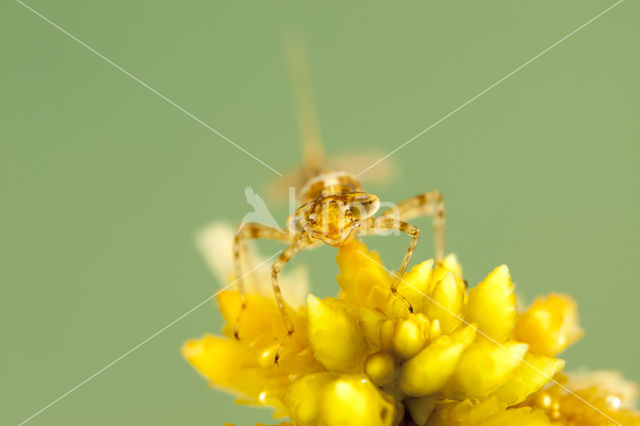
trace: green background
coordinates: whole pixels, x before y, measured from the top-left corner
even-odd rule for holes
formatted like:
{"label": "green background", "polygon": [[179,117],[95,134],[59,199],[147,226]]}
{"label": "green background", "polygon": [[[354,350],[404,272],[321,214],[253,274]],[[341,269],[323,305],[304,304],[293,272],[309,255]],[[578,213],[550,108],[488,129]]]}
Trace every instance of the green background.
{"label": "green background", "polygon": [[[0,3],[0,218],[0,338],[0,424],[17,424],[212,294],[220,285],[207,269],[194,244],[194,233],[214,219],[236,223],[249,210],[242,189],[251,184],[261,195],[275,174],[12,0]],[[283,35],[292,30],[302,33],[307,42],[322,132],[329,155],[366,151],[388,152],[613,4],[603,0],[478,1],[363,3],[258,2],[58,1],[31,0],[30,6],[280,171],[295,167],[301,154],[282,46]],[[367,186],[386,201],[398,201],[419,192],[437,188],[446,195],[448,214],[448,250],[457,253],[472,284],[500,263],[507,263],[525,301],[552,290],[570,293],[578,300],[586,338],[564,354],[570,369],[620,368],[628,378],[640,381],[638,330],[640,211],[640,112],[639,3],[626,1],[394,155],[395,180]],[[196,425],[269,421],[269,410],[234,406],[232,397],[209,388],[178,354],[182,341],[221,327],[216,307],[206,304],[29,422],[36,425]],[[335,249],[324,247],[302,255],[296,263],[309,265],[316,294],[335,294]],[[397,265],[408,242],[406,238],[370,239],[391,268]],[[428,220],[414,221],[426,230],[417,258],[432,256]],[[271,210],[284,220],[285,204]],[[272,253],[277,245],[264,243],[265,253]]]}

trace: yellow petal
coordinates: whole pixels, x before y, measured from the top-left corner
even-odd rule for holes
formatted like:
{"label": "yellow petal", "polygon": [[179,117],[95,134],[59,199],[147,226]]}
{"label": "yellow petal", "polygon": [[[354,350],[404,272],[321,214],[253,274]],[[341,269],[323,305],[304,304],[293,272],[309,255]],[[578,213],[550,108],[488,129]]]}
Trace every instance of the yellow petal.
{"label": "yellow petal", "polygon": [[436,339],[442,334],[442,330],[438,319],[434,319],[431,323],[431,325],[429,333],[429,339],[432,341]]}
{"label": "yellow petal", "polygon": [[[411,304],[414,312],[422,312],[425,297],[429,295],[433,286],[433,282],[431,278],[433,270],[434,261],[430,259],[414,266],[408,271],[404,275],[399,283],[398,292],[402,297]],[[388,304],[386,310],[388,314],[392,319],[396,319],[407,314],[407,307],[405,302],[398,296],[390,294],[388,300]]]}
{"label": "yellow petal", "polygon": [[462,343],[465,348],[466,348],[472,344],[477,336],[477,324],[467,324],[464,328],[460,328],[450,335],[451,341],[455,343]]}
{"label": "yellow petal", "polygon": [[[239,342],[246,350],[258,355],[260,363],[264,366],[272,366],[275,358],[275,353],[286,335],[287,331],[280,311],[273,298],[267,298],[257,295],[247,294],[247,305],[240,318],[241,300],[239,292],[227,290],[220,293],[217,297],[221,312],[226,321],[223,332],[228,338],[235,341],[234,334],[234,324],[240,317]],[[306,350],[309,344],[307,338],[307,323],[304,315],[304,311],[294,310],[286,306],[289,317],[295,328],[295,332],[284,347],[281,356],[281,366],[293,372],[302,373],[319,370],[319,365],[310,352]]]}
{"label": "yellow petal", "polygon": [[524,358],[523,362],[518,368],[512,377],[499,389],[495,392],[496,398],[510,406],[522,402],[531,394],[537,391],[551,380],[555,374],[564,368],[565,360],[527,353]]}
{"label": "yellow petal", "polygon": [[460,361],[454,374],[445,391],[445,395],[454,399],[475,398],[483,398],[487,397],[507,382],[515,372],[527,350],[528,345],[515,342],[508,342],[502,345],[497,345],[488,341],[484,340],[475,342],[462,354]]}
{"label": "yellow petal", "polygon": [[377,346],[381,346],[381,330],[386,318],[380,311],[364,307],[360,307],[357,311],[359,319],[358,323],[368,341]]}
{"label": "yellow petal", "polygon": [[380,334],[380,341],[383,348],[388,349],[393,349],[392,343],[395,330],[395,325],[393,321],[389,320],[385,320],[381,325]]}
{"label": "yellow petal", "polygon": [[355,239],[347,244],[340,246],[338,251],[337,260],[340,270],[337,280],[342,289],[342,297],[348,302],[372,308],[384,309],[387,299],[390,282],[389,273],[381,266],[382,262],[378,253],[369,251],[363,243]]}
{"label": "yellow petal", "polygon": [[249,403],[275,406],[278,410],[283,408],[280,400],[289,382],[286,372],[274,371],[270,374],[265,374],[265,369],[258,366],[255,361],[255,357],[236,341],[232,341],[218,336],[206,335],[202,338],[190,340],[185,343],[182,348],[182,354],[193,367],[202,375],[207,378],[212,386],[220,387],[238,394],[242,394]]}
{"label": "yellow petal", "polygon": [[424,396],[440,391],[450,379],[456,369],[462,353],[471,343],[475,336],[475,329],[469,326],[452,336],[442,336],[428,346],[415,356],[407,361],[403,366],[398,381],[400,387],[405,394],[412,396]]}
{"label": "yellow petal", "polygon": [[478,425],[487,426],[511,426],[515,425],[522,426],[558,426],[558,424],[551,421],[547,415],[541,410],[533,410],[529,407],[523,407],[521,408],[513,408],[504,410],[494,414],[483,420],[481,423],[477,423]]}
{"label": "yellow petal", "polygon": [[[216,297],[222,314],[226,324],[223,330],[224,334],[233,339],[234,326],[236,321],[240,318],[239,336],[242,341],[250,341],[262,337],[265,333],[282,338],[286,333],[286,328],[279,310],[272,298],[268,298],[252,294],[247,294],[247,304],[241,316],[239,316],[242,304],[240,292],[232,290],[227,290],[222,292]],[[287,309],[296,323],[303,323],[295,310]]]}
{"label": "yellow petal", "polygon": [[640,426],[640,413],[635,408],[635,400],[638,393],[637,384],[626,382],[620,377],[619,373],[607,371],[595,371],[567,375],[559,374],[556,380],[560,383],[544,387],[525,402],[544,410],[553,418],[557,419],[562,424],[573,424],[583,426],[595,426],[616,424],[627,426]]}
{"label": "yellow petal", "polygon": [[477,286],[469,291],[469,296],[466,309],[466,318],[470,321],[478,324],[479,330],[498,342],[505,342],[509,337],[515,325],[517,316],[516,303],[516,298],[513,292],[513,286],[507,266],[503,265],[498,267],[492,272]]}
{"label": "yellow petal", "polygon": [[365,363],[365,372],[376,385],[381,386],[389,383],[394,379],[395,362],[394,358],[387,352],[377,352],[368,357]]}
{"label": "yellow petal", "polygon": [[462,267],[459,262],[455,254],[448,254],[443,260],[443,261],[436,264],[431,276],[432,284],[434,284],[441,280],[449,272],[453,273],[457,280],[463,282]]}
{"label": "yellow petal", "polygon": [[295,423],[305,424],[309,424],[315,420],[320,416],[321,407],[319,406],[321,398],[321,393],[327,384],[331,383],[337,377],[333,373],[325,372],[306,375],[295,381],[288,387],[284,397],[284,401],[289,411],[289,415]]}
{"label": "yellow petal", "polygon": [[581,337],[584,333],[579,326],[576,303],[570,296],[561,294],[551,294],[545,297],[537,298],[528,310],[521,314],[518,319],[514,333],[515,338],[529,344],[531,352],[549,356],[554,356],[562,351]]}
{"label": "yellow petal", "polygon": [[250,362],[250,355],[234,342],[217,336],[207,335],[200,339],[193,339],[184,343],[181,352],[187,361],[203,376],[223,386],[233,383],[233,369],[239,369],[245,364]]}
{"label": "yellow petal", "polygon": [[364,375],[348,375],[325,372],[304,376],[290,385],[285,396],[285,402],[289,408],[290,416],[295,423],[302,425],[311,425],[326,426],[339,425],[362,426],[391,426],[394,419],[394,404],[391,398],[382,394]]}
{"label": "yellow petal", "polygon": [[408,410],[414,423],[418,426],[425,426],[429,420],[429,418],[435,407],[437,402],[437,397],[425,396],[424,397],[412,398],[405,401],[405,406]]}
{"label": "yellow petal", "polygon": [[458,403],[452,402],[439,405],[430,419],[429,426],[449,426],[453,425],[476,426],[545,426],[558,425],[551,422],[545,413],[541,410],[533,410],[529,407],[525,407],[516,409],[508,409],[493,398],[480,402],[475,402],[467,400]]}
{"label": "yellow petal", "polygon": [[463,284],[457,280],[452,272],[448,272],[435,286],[430,297],[424,303],[424,312],[430,319],[439,321],[442,332],[448,334],[455,330],[461,322],[462,318],[462,311],[465,295],[465,289]]}
{"label": "yellow petal", "polygon": [[394,405],[389,398],[385,398],[371,382],[361,376],[343,377],[330,384],[325,391],[321,403],[323,408],[321,425],[327,426],[340,425],[365,426],[391,426],[394,419]]}
{"label": "yellow petal", "polygon": [[335,300],[321,300],[310,294],[307,299],[308,334],[310,343],[317,359],[329,370],[342,371],[348,371],[361,362],[364,356],[365,344],[364,336],[353,319],[343,307]]}
{"label": "yellow petal", "polygon": [[421,316],[415,315],[410,315],[401,320],[396,323],[392,340],[392,345],[395,352],[402,358],[408,358],[419,352],[423,347],[429,332],[429,321],[423,315],[419,314]]}

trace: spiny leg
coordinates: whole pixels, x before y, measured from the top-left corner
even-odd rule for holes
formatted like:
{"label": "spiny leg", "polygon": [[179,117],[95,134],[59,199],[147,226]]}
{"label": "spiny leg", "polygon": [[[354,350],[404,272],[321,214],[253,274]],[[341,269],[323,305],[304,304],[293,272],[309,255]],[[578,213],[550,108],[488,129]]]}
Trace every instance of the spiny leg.
{"label": "spiny leg", "polygon": [[445,207],[442,195],[439,191],[430,191],[404,200],[395,206],[383,212],[381,216],[385,218],[392,217],[399,221],[407,221],[420,216],[432,216],[435,238],[436,262],[442,262],[445,252]]}
{"label": "spiny leg", "polygon": [[292,336],[294,332],[294,326],[286,311],[286,307],[279,284],[278,275],[289,261],[302,249],[309,245],[309,241],[306,238],[304,231],[297,239],[295,243],[286,248],[278,258],[272,268],[272,285],[277,304],[281,313],[287,332],[286,336],[283,339],[275,355],[275,364],[277,364],[283,349],[286,343]]}
{"label": "spiny leg", "polygon": [[401,299],[407,306],[410,312],[413,312],[413,308],[408,300],[404,296],[397,292],[399,284],[408,267],[412,256],[419,240],[420,232],[417,227],[406,222],[401,221],[391,217],[379,217],[377,218],[372,218],[366,229],[369,234],[379,231],[397,230],[407,234],[412,237],[410,245],[404,256],[400,267],[392,282],[390,290],[395,295]]}
{"label": "spiny leg", "polygon": [[243,264],[247,256],[245,244],[245,241],[251,239],[273,239],[290,242],[292,238],[284,231],[258,223],[245,223],[240,225],[235,234],[233,249],[234,267],[237,283],[241,298],[241,308],[234,324],[234,335],[236,339],[239,339],[238,331],[243,312],[246,308],[247,302],[243,279]]}

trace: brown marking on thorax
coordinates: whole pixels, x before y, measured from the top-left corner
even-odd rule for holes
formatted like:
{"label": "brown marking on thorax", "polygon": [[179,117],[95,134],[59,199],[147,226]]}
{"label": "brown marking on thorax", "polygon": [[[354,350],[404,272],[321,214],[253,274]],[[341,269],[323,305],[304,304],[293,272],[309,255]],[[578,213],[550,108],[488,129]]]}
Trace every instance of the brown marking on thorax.
{"label": "brown marking on thorax", "polygon": [[343,244],[352,238],[359,224],[359,220],[372,216],[377,210],[379,206],[379,199],[374,195],[366,193],[356,177],[346,172],[324,171],[313,178],[303,187],[300,199],[302,204],[289,218],[287,222],[289,231],[296,234],[302,232],[305,228],[310,238],[322,241],[328,244],[336,246]]}
{"label": "brown marking on thorax", "polygon": [[364,192],[363,187],[354,175],[344,172],[325,170],[310,180],[302,189],[300,198],[301,204],[315,201],[327,196],[357,192]]}

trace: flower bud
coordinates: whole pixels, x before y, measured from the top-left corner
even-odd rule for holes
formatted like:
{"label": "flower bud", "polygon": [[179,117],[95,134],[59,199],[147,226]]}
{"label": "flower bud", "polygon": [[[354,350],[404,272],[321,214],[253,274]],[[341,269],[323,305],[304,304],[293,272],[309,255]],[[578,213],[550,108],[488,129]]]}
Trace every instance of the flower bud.
{"label": "flower bud", "polygon": [[431,277],[433,284],[434,284],[441,280],[449,272],[453,273],[456,278],[462,279],[462,267],[459,263],[456,255],[452,253],[445,256],[445,257],[442,261],[437,263],[434,269]]}
{"label": "flower bud", "polygon": [[439,337],[441,337],[440,336],[442,332],[439,320],[437,319],[436,319],[432,321],[430,328],[429,334],[429,338],[432,342],[433,341]]}
{"label": "flower bud", "polygon": [[329,370],[342,371],[347,371],[353,368],[364,357],[365,344],[364,337],[354,321],[344,308],[340,305],[329,300],[321,300],[310,294],[307,299],[308,337],[316,358]]}
{"label": "flower bud", "polygon": [[578,323],[578,317],[576,303],[570,296],[561,294],[550,294],[549,296],[536,299],[529,309],[518,318],[514,334],[515,338],[529,344],[531,352],[549,356],[554,356],[562,351],[581,337],[583,333]]}
{"label": "flower bud", "polygon": [[327,372],[308,374],[295,381],[288,386],[284,397],[284,401],[289,410],[289,415],[295,422],[303,424],[308,424],[312,422],[320,415],[321,409],[319,405],[321,398],[321,393],[326,386],[334,380],[337,376],[336,374]]}
{"label": "flower bud", "polygon": [[527,353],[524,358],[524,362],[520,365],[512,377],[499,389],[495,393],[499,401],[503,402],[509,405],[514,405],[524,401],[530,395],[538,390],[552,379],[554,375],[564,367],[565,361],[561,359],[552,358],[544,356]]}
{"label": "flower bud", "polygon": [[[432,276],[434,261],[431,259],[422,262],[414,266],[408,271],[404,275],[399,283],[398,292],[412,307],[414,312],[421,312],[425,299],[425,295],[429,294],[433,285]],[[397,296],[393,295],[389,298],[387,312],[396,312],[400,314],[406,314],[407,310],[406,303]],[[391,315],[393,319],[396,316]]]}
{"label": "flower bud", "polygon": [[409,412],[414,423],[418,426],[425,426],[429,420],[429,418],[438,401],[438,397],[428,396],[413,398],[406,400],[405,405]]}
{"label": "flower bud", "polygon": [[423,315],[420,319],[415,315],[410,315],[396,323],[392,340],[392,345],[395,352],[402,358],[408,358],[419,352],[423,347],[425,343],[425,335],[428,335],[428,321]]}
{"label": "flower bud", "polygon": [[381,386],[389,383],[393,378],[395,367],[395,360],[388,352],[378,352],[377,353],[370,355],[365,362],[365,372],[376,385]]}
{"label": "flower bud", "polygon": [[380,340],[382,347],[388,349],[392,349],[392,342],[395,328],[395,324],[390,320],[385,320],[382,324],[380,331]]}
{"label": "flower bud", "polygon": [[516,298],[513,292],[513,286],[507,266],[503,265],[498,267],[493,271],[476,287],[470,290],[466,308],[466,318],[471,322],[477,323],[480,330],[494,340],[501,343],[508,339],[515,325],[517,315],[516,304]]}
{"label": "flower bud", "polygon": [[287,389],[284,400],[289,409],[291,419],[298,424],[305,425],[311,424],[321,426],[339,425],[368,426],[391,426],[394,419],[394,406],[390,397],[384,395],[363,375],[349,375],[326,372],[305,375],[291,384]]}
{"label": "flower bud", "polygon": [[423,396],[437,392],[443,388],[453,374],[465,348],[469,346],[475,337],[475,328],[468,326],[451,336],[442,336],[428,346],[415,356],[407,361],[402,368],[398,382],[403,392],[411,396]]}
{"label": "flower bud", "polygon": [[348,302],[373,308],[384,309],[387,301],[390,280],[388,272],[381,266],[382,260],[377,252],[370,252],[364,244],[355,238],[347,244],[340,246],[338,250],[337,260],[340,270],[337,280],[343,291],[341,296]]}
{"label": "flower bud", "polygon": [[381,330],[386,318],[380,311],[364,307],[360,307],[357,312],[359,319],[358,323],[366,338],[373,344],[377,346],[381,346]]}
{"label": "flower bud", "polygon": [[429,318],[433,320],[437,319],[440,323],[440,327],[445,334],[451,333],[461,323],[462,317],[462,308],[464,303],[465,293],[464,285],[458,281],[452,272],[448,272],[435,286],[432,292],[431,297],[424,302],[424,311]]}
{"label": "flower bud", "polygon": [[528,345],[515,342],[508,342],[502,345],[498,345],[488,341],[484,340],[474,343],[463,353],[454,375],[445,390],[445,396],[454,399],[475,398],[485,398],[502,386],[509,380],[521,362],[528,348]]}

